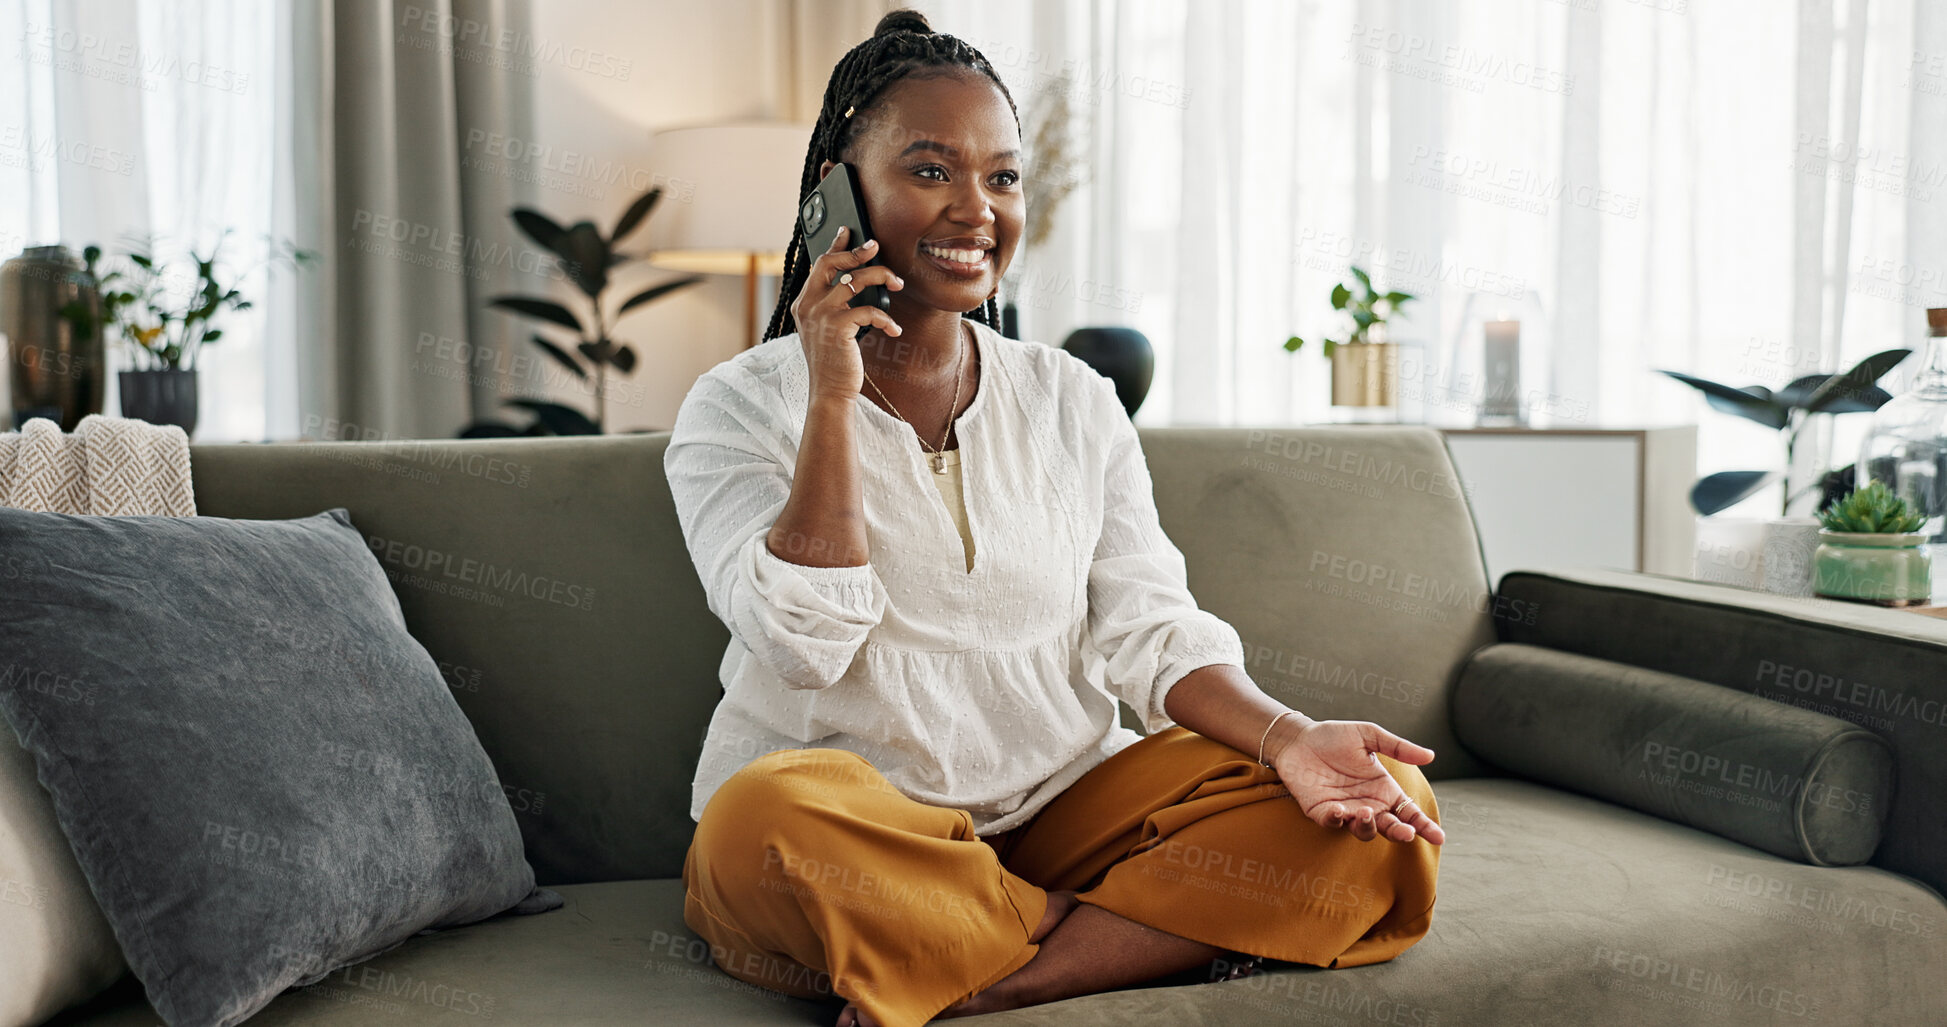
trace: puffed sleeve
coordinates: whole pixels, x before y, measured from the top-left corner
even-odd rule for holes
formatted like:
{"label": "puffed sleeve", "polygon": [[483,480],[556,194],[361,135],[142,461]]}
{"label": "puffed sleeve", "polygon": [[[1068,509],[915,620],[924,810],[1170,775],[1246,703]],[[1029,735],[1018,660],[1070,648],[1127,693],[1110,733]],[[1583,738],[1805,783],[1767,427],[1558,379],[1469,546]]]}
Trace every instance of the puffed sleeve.
{"label": "puffed sleeve", "polygon": [[790,562],[770,552],[766,538],[790,495],[791,480],[784,463],[787,441],[781,421],[787,413],[774,394],[741,368],[721,368],[700,378],[681,404],[663,461],[684,537],[712,611],[751,654],[793,689],[820,689],[835,683],[852,663],[870,631],[884,616],[888,594],[873,565],[821,567]]}
{"label": "puffed sleeve", "polygon": [[1141,716],[1147,734],[1175,726],[1164,710],[1164,700],[1172,685],[1192,671],[1211,664],[1244,665],[1245,654],[1239,633],[1227,622],[1198,606],[1188,587],[1185,557],[1160,527],[1149,471],[1136,431],[1106,378],[1092,372],[1096,387],[1095,420],[1108,444],[1105,464],[1104,521],[1088,576],[1088,618],[1091,644],[1106,664],[1106,687]]}

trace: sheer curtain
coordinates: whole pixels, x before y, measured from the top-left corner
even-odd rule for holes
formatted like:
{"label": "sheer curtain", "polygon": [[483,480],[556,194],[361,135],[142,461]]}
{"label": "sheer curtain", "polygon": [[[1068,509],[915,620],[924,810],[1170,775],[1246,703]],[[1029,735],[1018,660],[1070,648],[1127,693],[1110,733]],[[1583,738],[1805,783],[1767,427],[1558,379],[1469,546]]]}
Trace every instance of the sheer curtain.
{"label": "sheer curtain", "polygon": [[[1469,295],[1538,296],[1548,345],[1526,382],[1563,424],[1580,425],[1700,424],[1700,471],[1782,462],[1768,430],[1707,410],[1689,389],[1653,373],[1659,367],[1770,387],[1892,347],[1919,345],[1925,307],[1947,303],[1947,12],[1931,0],[1490,0],[1462,5],[1426,0],[1074,0],[1004,4],[943,0],[922,5],[939,29],[968,37],[994,60],[1026,114],[1046,92],[1068,96],[1091,180],[1059,207],[1053,240],[1024,259],[1025,332],[1054,345],[1079,324],[1132,324],[1158,346],[1158,377],[1139,423],[1279,424],[1330,421],[1327,365],[1313,349],[1287,355],[1282,340],[1336,328],[1326,295],[1356,262],[1380,285],[1420,295],[1392,337],[1425,347],[1425,367],[1449,358]],[[1847,418],[1827,445],[1833,465],[1849,463],[1863,419]]]}
{"label": "sheer curtain", "polygon": [[[244,267],[256,262],[265,234],[289,234],[273,210],[271,187],[275,9],[253,0],[208,0],[192,5],[122,0],[0,0],[0,34],[6,54],[0,70],[0,258],[32,245],[63,243],[78,253],[89,242],[112,249],[132,239],[152,238],[161,253],[183,246],[208,247],[226,227],[233,235],[224,250]],[[266,419],[266,330],[284,311],[268,300],[271,289],[260,275],[244,286],[258,306],[227,316],[225,335],[199,356],[204,401],[197,440],[261,439]],[[119,409],[111,376],[106,411]],[[111,367],[127,366],[111,353]]]}

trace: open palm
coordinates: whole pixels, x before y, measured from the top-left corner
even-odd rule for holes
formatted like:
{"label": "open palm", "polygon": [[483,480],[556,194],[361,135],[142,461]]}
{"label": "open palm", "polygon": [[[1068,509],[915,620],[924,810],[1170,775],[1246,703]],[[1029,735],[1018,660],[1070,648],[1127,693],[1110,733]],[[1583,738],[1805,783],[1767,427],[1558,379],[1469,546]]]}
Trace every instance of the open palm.
{"label": "open palm", "polygon": [[1388,811],[1406,794],[1378,758],[1380,754],[1405,764],[1422,765],[1432,762],[1434,751],[1406,740],[1370,722],[1337,720],[1313,722],[1274,756],[1274,768],[1307,817],[1327,828],[1347,827],[1364,842],[1380,837],[1403,843],[1422,837],[1436,845],[1444,843],[1444,831],[1417,803],[1408,804],[1397,816]]}

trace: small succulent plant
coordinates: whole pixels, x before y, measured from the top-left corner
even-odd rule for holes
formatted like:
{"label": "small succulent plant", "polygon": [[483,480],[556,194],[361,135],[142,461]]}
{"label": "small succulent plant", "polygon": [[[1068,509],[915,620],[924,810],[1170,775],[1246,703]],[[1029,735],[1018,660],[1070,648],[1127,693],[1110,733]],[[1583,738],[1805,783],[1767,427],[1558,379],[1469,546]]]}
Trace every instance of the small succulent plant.
{"label": "small succulent plant", "polygon": [[1862,489],[1857,489],[1819,512],[1822,527],[1833,532],[1906,534],[1919,530],[1925,522],[1925,517],[1911,509],[1905,500],[1892,493],[1883,482],[1874,482]]}

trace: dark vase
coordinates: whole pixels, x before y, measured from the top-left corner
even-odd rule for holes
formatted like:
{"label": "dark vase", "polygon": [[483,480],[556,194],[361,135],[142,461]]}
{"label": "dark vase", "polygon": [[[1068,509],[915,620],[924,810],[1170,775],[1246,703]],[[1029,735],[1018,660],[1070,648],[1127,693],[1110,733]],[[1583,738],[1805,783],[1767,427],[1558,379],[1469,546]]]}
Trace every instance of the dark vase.
{"label": "dark vase", "polygon": [[176,425],[193,437],[198,415],[197,371],[191,369],[162,369],[141,371],[122,371],[117,374],[122,415],[159,425]]}
{"label": "dark vase", "polygon": [[1154,351],[1148,339],[1140,332],[1128,327],[1085,327],[1072,332],[1063,343],[1064,348],[1113,382],[1118,397],[1129,416],[1133,416],[1144,400],[1151,386],[1154,372]]}
{"label": "dark vase", "polygon": [[106,358],[99,286],[82,262],[61,245],[30,247],[0,266],[0,336],[9,340],[8,389],[16,429],[30,418],[41,417],[56,421],[63,431],[72,431],[83,417],[102,412],[106,383]]}

